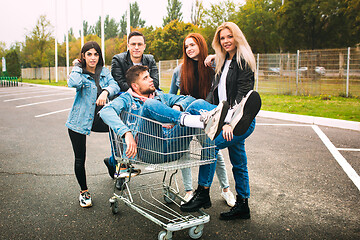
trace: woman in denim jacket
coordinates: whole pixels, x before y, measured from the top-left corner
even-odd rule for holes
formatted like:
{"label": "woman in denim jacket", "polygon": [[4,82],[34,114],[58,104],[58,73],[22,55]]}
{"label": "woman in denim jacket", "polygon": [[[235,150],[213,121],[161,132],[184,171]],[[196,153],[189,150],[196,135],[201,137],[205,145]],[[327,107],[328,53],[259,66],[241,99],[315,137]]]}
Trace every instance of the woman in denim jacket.
{"label": "woman in denim jacket", "polygon": [[83,207],[91,207],[92,205],[91,197],[87,186],[85,168],[86,144],[86,136],[96,127],[94,123],[95,111],[96,106],[101,106],[105,105],[108,97],[111,97],[118,93],[120,89],[118,85],[114,80],[109,70],[105,67],[100,47],[96,42],[91,41],[88,42],[82,47],[79,60],[75,60],[76,64],[73,68],[68,81],[68,86],[76,88],[76,94],[74,102],[66,123],[70,139],[71,140],[75,157],[75,174],[81,189],[79,198],[80,206]]}
{"label": "woman in denim jacket", "polygon": [[[209,92],[212,81],[214,77],[214,73],[213,69],[204,65],[204,60],[208,54],[208,50],[206,42],[202,35],[197,33],[191,33],[185,37],[183,44],[183,57],[184,63],[180,64],[174,71],[172,79],[169,93],[173,94],[177,94],[180,88],[180,94],[185,95],[190,95],[198,99],[205,99]],[[221,152],[219,152],[217,157],[216,172],[222,190],[221,193],[222,197],[231,208],[235,205],[235,198],[229,188],[229,183],[224,158]],[[186,193],[184,199],[189,202],[193,195],[191,168],[184,168],[182,171],[183,182]],[[181,77],[183,73],[185,76]]]}

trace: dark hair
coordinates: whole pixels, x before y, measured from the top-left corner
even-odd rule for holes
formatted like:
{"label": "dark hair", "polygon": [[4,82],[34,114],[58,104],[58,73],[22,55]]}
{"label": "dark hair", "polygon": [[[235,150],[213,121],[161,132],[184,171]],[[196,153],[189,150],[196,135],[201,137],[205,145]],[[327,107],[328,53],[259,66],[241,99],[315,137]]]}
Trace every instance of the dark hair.
{"label": "dark hair", "polygon": [[131,84],[135,82],[137,82],[136,81],[140,74],[141,73],[149,70],[149,68],[147,66],[143,65],[135,65],[133,66],[127,70],[126,75],[125,75],[128,86],[131,87]]}
{"label": "dark hair", "polygon": [[[183,42],[183,64],[181,68],[180,94],[184,95],[188,95],[195,96],[195,94],[199,94],[199,98],[205,99],[210,91],[212,80],[213,75],[214,77],[214,71],[211,67],[207,67],[204,65],[204,61],[208,54],[208,48],[206,42],[204,38],[201,34],[197,33],[191,33],[186,36]],[[198,62],[197,60],[198,70],[198,82],[196,78],[195,79],[193,60],[188,57],[186,53],[185,42],[187,38],[192,38],[198,47],[199,49]],[[198,93],[195,93],[194,94],[194,89],[198,89]]]}
{"label": "dark hair", "polygon": [[134,36],[142,36],[144,40],[144,45],[146,42],[145,37],[141,32],[137,31],[134,31],[130,33],[128,37],[128,44],[130,39],[130,38]]}
{"label": "dark hair", "polygon": [[90,41],[86,43],[82,47],[80,55],[81,65],[84,70],[86,67],[86,62],[83,56],[89,50],[93,48],[94,48],[99,55],[99,60],[96,66],[104,66],[104,61],[102,56],[102,52],[100,47],[98,43],[94,41]]}

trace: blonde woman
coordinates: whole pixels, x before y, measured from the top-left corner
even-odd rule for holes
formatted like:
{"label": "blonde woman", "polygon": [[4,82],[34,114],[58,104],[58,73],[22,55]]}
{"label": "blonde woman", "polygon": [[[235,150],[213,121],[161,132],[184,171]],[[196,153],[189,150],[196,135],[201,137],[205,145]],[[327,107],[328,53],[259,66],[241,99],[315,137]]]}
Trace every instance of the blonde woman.
{"label": "blonde woman", "polygon": [[[254,74],[256,66],[255,59],[250,47],[239,27],[235,24],[231,22],[224,22],[216,31],[212,44],[215,51],[215,76],[207,101],[215,105],[225,101],[229,104],[231,108],[228,112],[233,112],[231,119],[225,119],[225,123],[222,129],[222,134],[215,139],[216,146],[220,149],[227,148],[229,153],[229,157],[233,167],[232,169],[235,182],[235,188],[237,193],[235,206],[228,211],[220,214],[220,220],[230,220],[238,218],[246,219],[250,218],[250,210],[248,204],[248,199],[250,195],[249,181],[247,165],[247,158],[245,150],[245,139],[254,132],[255,124],[255,117],[261,106],[261,100],[259,94],[253,90],[254,84]],[[189,202],[181,207],[183,211],[191,211],[196,210],[200,207],[209,205],[210,200],[206,193],[198,191]],[[204,64],[209,64],[209,57]]]}

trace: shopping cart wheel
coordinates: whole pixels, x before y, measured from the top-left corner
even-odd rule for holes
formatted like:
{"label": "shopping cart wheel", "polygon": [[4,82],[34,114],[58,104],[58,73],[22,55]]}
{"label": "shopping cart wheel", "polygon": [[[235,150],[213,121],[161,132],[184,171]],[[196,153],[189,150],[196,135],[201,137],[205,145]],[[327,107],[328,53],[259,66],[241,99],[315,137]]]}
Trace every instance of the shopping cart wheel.
{"label": "shopping cart wheel", "polygon": [[195,226],[189,229],[189,235],[191,239],[197,239],[201,238],[202,234],[203,236],[203,231],[204,225],[197,225],[199,226]]}
{"label": "shopping cart wheel", "polygon": [[117,214],[119,211],[119,204],[117,200],[113,201],[115,202],[111,202],[111,206],[112,212],[113,214]]}
{"label": "shopping cart wheel", "polygon": [[160,231],[162,232],[159,232],[158,236],[158,240],[172,240],[172,234],[170,231],[169,234],[165,231]]}
{"label": "shopping cart wheel", "polygon": [[165,190],[164,191],[164,201],[169,204],[174,202],[176,198],[176,195],[173,193],[169,191]]}

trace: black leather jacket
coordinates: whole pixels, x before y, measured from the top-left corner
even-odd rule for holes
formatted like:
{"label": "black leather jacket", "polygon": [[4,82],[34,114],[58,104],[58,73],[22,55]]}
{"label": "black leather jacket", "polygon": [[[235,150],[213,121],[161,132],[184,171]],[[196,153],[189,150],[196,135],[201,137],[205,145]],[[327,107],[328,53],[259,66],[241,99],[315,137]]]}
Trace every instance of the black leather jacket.
{"label": "black leather jacket", "polygon": [[[117,54],[112,58],[111,73],[114,79],[118,84],[120,88],[123,92],[128,90],[129,87],[126,81],[125,75],[127,70],[134,65],[130,57],[130,55],[129,51],[128,51],[118,54]],[[142,60],[141,61],[142,65],[145,65],[149,67],[149,69],[150,77],[153,79],[154,85],[158,90],[159,88],[159,80],[158,69],[154,58],[153,55],[149,54],[143,54]]]}
{"label": "black leather jacket", "polygon": [[[244,68],[240,68],[236,61],[236,54],[235,54],[230,64],[228,72],[226,78],[226,91],[227,99],[228,103],[232,106],[240,102],[247,93],[254,88],[254,73],[249,66],[245,65],[245,60],[241,58],[241,66]],[[214,80],[211,88],[206,100],[211,103],[217,105],[219,104],[218,91],[218,86],[220,81],[221,73],[216,76]],[[224,64],[222,68],[223,70]]]}

